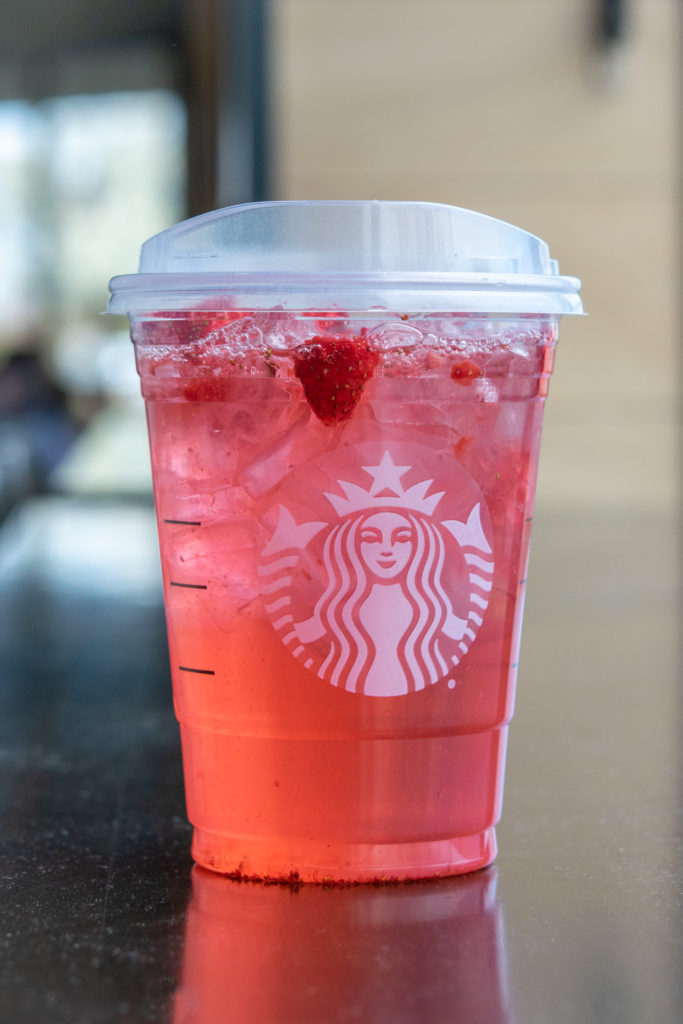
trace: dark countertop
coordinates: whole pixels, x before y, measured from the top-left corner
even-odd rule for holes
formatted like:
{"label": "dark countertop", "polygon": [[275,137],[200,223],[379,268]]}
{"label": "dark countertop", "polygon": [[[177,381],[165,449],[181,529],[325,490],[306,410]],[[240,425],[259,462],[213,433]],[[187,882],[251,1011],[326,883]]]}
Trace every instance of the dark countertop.
{"label": "dark countertop", "polygon": [[173,717],[152,508],[144,504],[46,496],[19,507],[0,530],[0,979],[0,1019],[17,1024],[88,1024],[149,1022],[259,1024],[449,1022],[544,1024],[678,1022],[683,998],[681,904],[681,761],[676,530],[675,516],[645,507],[614,516],[609,510],[537,510],[517,710],[511,730],[505,803],[496,865],[475,875],[430,883],[336,889],[237,883],[191,868],[177,728]]}

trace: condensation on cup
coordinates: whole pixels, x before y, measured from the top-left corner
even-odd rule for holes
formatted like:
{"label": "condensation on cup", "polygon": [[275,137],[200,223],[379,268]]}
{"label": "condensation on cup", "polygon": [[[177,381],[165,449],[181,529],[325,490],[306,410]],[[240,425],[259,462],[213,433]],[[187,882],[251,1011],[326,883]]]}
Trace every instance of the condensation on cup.
{"label": "condensation on cup", "polygon": [[237,877],[323,882],[387,881],[458,874],[484,867],[496,857],[495,825],[501,812],[507,730],[513,711],[542,415],[561,316],[582,313],[578,279],[561,276],[543,241],[516,227],[474,212],[438,204],[374,202],[275,202],[227,208],[180,223],[143,244],[138,274],[112,279],[109,312],[128,313],[148,419],[175,708],[181,731],[188,816],[194,827],[192,854],[201,866]]}

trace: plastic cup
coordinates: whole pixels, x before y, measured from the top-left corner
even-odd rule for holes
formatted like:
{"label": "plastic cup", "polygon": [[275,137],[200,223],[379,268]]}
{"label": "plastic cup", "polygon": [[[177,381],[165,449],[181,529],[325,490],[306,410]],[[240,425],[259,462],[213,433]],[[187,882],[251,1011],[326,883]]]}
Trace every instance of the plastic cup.
{"label": "plastic cup", "polygon": [[194,827],[193,856],[205,868],[240,877],[357,882],[457,874],[483,867],[496,857],[495,826],[501,812],[507,730],[513,711],[542,415],[561,315],[581,313],[578,280],[560,276],[544,242],[517,228],[470,211],[431,203],[259,203],[215,212],[177,225],[144,243],[139,274],[112,279],[109,311],[129,313],[148,419],[175,707],[181,731],[188,815]]}

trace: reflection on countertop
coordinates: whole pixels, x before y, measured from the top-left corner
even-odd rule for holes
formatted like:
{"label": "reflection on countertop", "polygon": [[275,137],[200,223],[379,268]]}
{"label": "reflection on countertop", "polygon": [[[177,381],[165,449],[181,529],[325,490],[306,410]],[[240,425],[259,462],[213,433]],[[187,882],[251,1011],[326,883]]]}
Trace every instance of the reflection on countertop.
{"label": "reflection on countertop", "polygon": [[181,981],[174,997],[173,1024],[216,1024],[229,1009],[229,1020],[238,1024],[265,1021],[485,1021],[489,1024],[507,1024],[512,1020],[507,991],[504,934],[500,907],[496,898],[496,868],[458,878],[419,883],[346,887],[268,885],[230,880],[195,867],[192,873],[192,896],[187,913]]}

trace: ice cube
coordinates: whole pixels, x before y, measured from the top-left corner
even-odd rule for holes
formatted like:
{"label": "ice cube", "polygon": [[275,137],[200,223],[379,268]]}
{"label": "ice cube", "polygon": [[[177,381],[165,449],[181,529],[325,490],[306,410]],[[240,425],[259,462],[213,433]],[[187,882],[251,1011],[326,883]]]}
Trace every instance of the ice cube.
{"label": "ice cube", "polygon": [[311,419],[311,412],[307,405],[302,405],[296,418],[287,429],[264,447],[259,450],[239,476],[238,480],[252,498],[259,498],[274,487],[293,467],[293,461],[290,457],[294,444]]}

